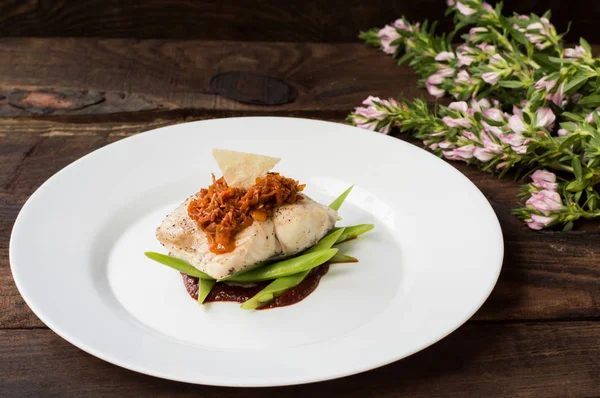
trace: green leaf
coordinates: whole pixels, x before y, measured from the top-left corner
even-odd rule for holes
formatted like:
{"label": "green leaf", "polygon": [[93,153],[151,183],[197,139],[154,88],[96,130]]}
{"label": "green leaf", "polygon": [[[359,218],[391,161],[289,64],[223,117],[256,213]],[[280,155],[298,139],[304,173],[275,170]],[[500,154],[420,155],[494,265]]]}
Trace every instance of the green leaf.
{"label": "green leaf", "polygon": [[580,38],[580,45],[587,51],[585,52],[591,53],[592,50],[590,45],[584,38]]}
{"label": "green leaf", "polygon": [[570,132],[574,131],[578,128],[577,124],[576,124],[572,122],[562,122],[564,123],[560,123],[560,127]]}
{"label": "green leaf", "polygon": [[159,253],[153,252],[145,252],[146,257],[162,264],[170,267],[178,271],[190,276],[197,277],[201,279],[209,280],[213,280],[215,279],[199,270],[194,267],[185,261],[177,258]]}
{"label": "green leaf", "polygon": [[588,106],[593,107],[600,106],[600,94],[592,94],[582,98],[579,102],[579,105]]}
{"label": "green leaf", "polygon": [[568,94],[575,89],[582,86],[589,77],[592,77],[587,73],[580,73],[582,72],[575,74],[571,80],[565,85],[564,90],[565,93]]}
{"label": "green leaf", "polygon": [[572,181],[566,186],[566,190],[570,192],[577,192],[582,190],[586,188],[588,183],[586,182],[588,181]]}
{"label": "green leaf", "polygon": [[572,166],[574,174],[578,182],[583,180],[583,172],[581,163],[579,157],[573,157],[572,162]]}
{"label": "green leaf", "polygon": [[521,88],[523,87],[523,83],[519,81],[499,81],[498,84],[499,86],[509,88]]}
{"label": "green leaf", "polygon": [[560,115],[563,117],[573,121],[579,122],[583,120],[584,119],[580,116],[576,114],[569,112],[564,112]]}
{"label": "green leaf", "polygon": [[597,196],[593,195],[594,196],[590,196],[588,201],[587,204],[589,211],[594,211],[597,209],[598,203]]}
{"label": "green leaf", "polygon": [[568,135],[560,145],[558,149],[559,153],[563,151],[572,145],[577,141],[579,140],[579,136],[575,134],[573,135]]}
{"label": "green leaf", "polygon": [[574,224],[573,221],[568,221],[570,222],[567,222],[563,228],[563,231],[569,231],[573,228]]}

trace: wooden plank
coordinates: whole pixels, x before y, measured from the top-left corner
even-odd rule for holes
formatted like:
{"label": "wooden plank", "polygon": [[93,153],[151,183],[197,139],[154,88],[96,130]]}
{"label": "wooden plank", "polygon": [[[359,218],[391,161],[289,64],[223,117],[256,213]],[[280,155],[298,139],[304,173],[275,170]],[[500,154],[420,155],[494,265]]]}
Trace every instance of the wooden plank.
{"label": "wooden plank", "polygon": [[[49,36],[156,38],[258,41],[325,41],[330,42],[355,41],[359,31],[381,26],[403,14],[412,21],[441,20],[439,31],[450,31],[452,27],[450,18],[444,18],[445,2],[437,0],[401,1],[369,0],[297,0],[287,1],[271,0],[249,3],[243,0],[216,2],[208,0],[149,0],[142,2],[125,2],[117,0],[96,1],[92,0],[6,0],[0,3],[0,35],[6,37]],[[574,21],[568,39],[575,40],[584,35],[589,41],[600,40],[596,26],[596,22],[600,16],[600,9],[594,1],[531,0],[527,1],[505,0],[506,14],[532,12],[541,14],[550,8],[553,12],[553,21],[561,32],[565,30],[569,21]]]}
{"label": "wooden plank", "polygon": [[[408,67],[398,67],[392,58],[359,44],[261,43],[146,40],[56,39],[0,39],[0,116],[65,115],[111,114],[125,112],[186,110],[257,111],[274,113],[304,111],[340,111],[345,115],[370,95],[395,96],[401,93],[409,97],[424,95],[425,91],[416,88],[416,77]],[[256,73],[286,80],[298,90],[298,97],[291,103],[266,108],[259,105],[242,104],[216,95],[211,91],[209,83],[211,77],[218,73],[231,71]]]}
{"label": "wooden plank", "polygon": [[530,397],[554,396],[569,397],[597,396],[600,385],[600,323],[588,322],[566,323],[499,325],[470,325],[463,327],[442,341],[413,356],[387,366],[365,373],[336,380],[308,385],[262,389],[238,389],[202,386],[173,382],[135,373],[104,362],[75,348],[49,330],[28,330],[0,331],[0,361],[3,371],[0,396],[138,396],[169,397],[173,396],[202,398],[306,396],[317,397],[370,397],[377,398],[407,396],[414,397]]}
{"label": "wooden plank", "polygon": [[[474,317],[474,321],[583,319],[600,318],[600,269],[598,265],[598,246],[600,242],[600,231],[595,223],[592,230],[564,232],[535,232],[522,225],[510,212],[518,204],[518,184],[509,179],[498,180],[493,176],[459,163],[451,163],[467,176],[483,191],[499,217],[505,236],[505,261],[498,285],[484,306]],[[87,124],[11,119],[0,119],[0,131],[11,131],[0,138],[0,166],[8,172],[0,186],[0,328],[39,327],[44,326],[27,308],[13,283],[8,264],[8,242],[11,229],[19,210],[29,195],[43,182],[61,168],[93,150],[128,136],[150,129],[191,119],[165,119],[147,122]]]}

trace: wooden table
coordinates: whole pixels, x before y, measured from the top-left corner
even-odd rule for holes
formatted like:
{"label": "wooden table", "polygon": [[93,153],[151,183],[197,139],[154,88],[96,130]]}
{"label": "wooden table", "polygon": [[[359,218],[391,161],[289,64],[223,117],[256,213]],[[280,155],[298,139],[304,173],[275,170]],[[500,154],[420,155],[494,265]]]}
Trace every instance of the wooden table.
{"label": "wooden table", "polygon": [[[510,212],[518,203],[518,183],[452,163],[483,191],[499,217],[505,237],[505,260],[498,284],[481,310],[464,326],[439,343],[411,357],[363,374],[311,385],[264,389],[237,389],[187,385],[138,374],[106,363],[77,349],[49,330],[28,308],[15,287],[9,267],[8,247],[11,228],[22,205],[41,183],[63,167],[89,152],[121,139],[158,127],[193,120],[252,115],[294,116],[342,122],[349,111],[370,94],[385,97],[403,94],[409,97],[425,94],[416,88],[416,78],[407,67],[397,67],[392,59],[356,43],[321,44],[301,43],[241,42],[73,38],[15,38],[0,40],[0,258],[0,396],[103,396],[107,395],[225,397],[325,396],[336,397],[560,396],[587,397],[600,395],[600,224],[592,223],[572,232],[535,232],[522,225]],[[240,104],[214,94],[208,83],[211,75],[227,71],[257,72],[289,81],[298,89],[298,97],[292,103],[270,107]]]}

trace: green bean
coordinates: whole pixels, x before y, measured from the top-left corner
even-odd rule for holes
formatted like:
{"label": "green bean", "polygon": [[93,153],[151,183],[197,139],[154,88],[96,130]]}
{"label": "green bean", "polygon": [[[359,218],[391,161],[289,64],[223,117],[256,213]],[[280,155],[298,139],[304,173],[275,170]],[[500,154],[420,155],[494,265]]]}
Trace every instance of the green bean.
{"label": "green bean", "polygon": [[344,201],[352,189],[353,189],[354,185],[352,185],[338,197],[329,205],[330,208],[336,211],[338,211]]}
{"label": "green bean", "polygon": [[338,249],[327,249],[314,252],[303,254],[299,256],[280,261],[275,263],[266,265],[241,274],[232,276],[224,279],[225,280],[236,282],[252,282],[276,279],[282,277],[291,275],[311,269],[327,261],[337,253]]}
{"label": "green bean", "polygon": [[241,308],[250,310],[251,309],[255,309],[269,302],[287,290],[296,286],[302,282],[310,270],[307,270],[296,274],[278,278],[271,283],[254,296],[242,304]]}
{"label": "green bean", "polygon": [[345,227],[341,228],[337,228],[324,237],[316,244],[304,252],[306,253],[312,253],[316,251],[324,250],[329,249],[334,245],[343,233],[345,231]]}
{"label": "green bean", "polygon": [[[309,269],[295,274],[278,278],[258,293],[243,304],[241,308],[248,309],[254,309],[269,302],[287,290],[296,286],[301,283],[311,270]],[[341,228],[333,231],[323,238],[315,245],[304,253],[307,254],[314,253],[320,251],[330,249],[345,230],[345,228]],[[332,258],[338,255],[337,252]]]}
{"label": "green bean", "polygon": [[159,253],[153,252],[145,252],[146,257],[175,269],[185,274],[190,276],[195,277],[206,280],[215,280],[213,278],[194,267],[185,261],[177,258]]}
{"label": "green bean", "polygon": [[362,234],[366,233],[374,228],[374,224],[360,224],[353,226],[345,227],[345,229],[338,239],[336,243],[340,243],[357,237]]}
{"label": "green bean", "polygon": [[339,263],[349,263],[358,262],[357,258],[340,253],[338,253],[328,261],[330,264]]}
{"label": "green bean", "polygon": [[199,304],[203,304],[203,303],[210,292],[216,283],[216,281],[214,280],[209,280],[199,279],[198,288],[198,302]]}

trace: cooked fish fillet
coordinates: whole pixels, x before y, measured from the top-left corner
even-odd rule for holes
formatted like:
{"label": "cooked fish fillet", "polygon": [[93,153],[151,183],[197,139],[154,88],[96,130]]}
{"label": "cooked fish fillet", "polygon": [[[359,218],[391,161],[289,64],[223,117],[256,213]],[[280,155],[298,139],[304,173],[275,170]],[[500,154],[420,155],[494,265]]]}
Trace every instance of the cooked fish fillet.
{"label": "cooked fish fillet", "polygon": [[156,237],[171,254],[186,261],[198,269],[219,280],[265,260],[290,256],[308,248],[322,238],[334,225],[337,219],[337,212],[314,201],[305,195],[304,199],[293,204],[282,206],[275,211],[272,218],[264,222],[254,221],[252,225],[236,235],[235,248],[232,252],[221,254],[210,253],[208,240],[205,234],[187,214],[188,203],[194,198],[189,198],[164,219],[161,225],[157,228]]}

